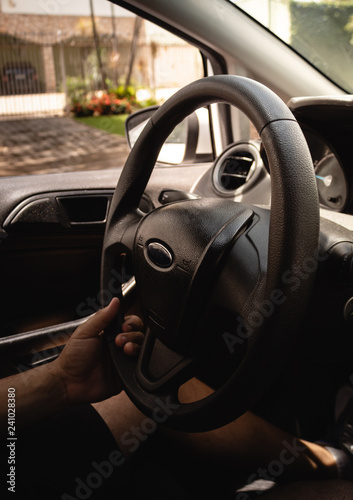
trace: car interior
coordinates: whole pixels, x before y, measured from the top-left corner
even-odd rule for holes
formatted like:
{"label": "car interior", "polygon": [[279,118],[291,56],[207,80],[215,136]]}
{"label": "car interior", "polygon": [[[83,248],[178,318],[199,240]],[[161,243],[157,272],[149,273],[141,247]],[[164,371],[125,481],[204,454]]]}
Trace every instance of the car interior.
{"label": "car interior", "polygon": [[[224,425],[250,409],[278,427],[313,442],[327,435],[353,390],[353,176],[349,151],[353,125],[353,92],[279,37],[240,2],[229,0],[188,1],[184,0],[114,0],[115,4],[155,24],[197,48],[203,63],[204,77],[183,87],[161,106],[154,106],[131,115],[126,122],[126,135],[131,151],[124,168],[0,177],[0,251],[2,322],[0,342],[1,378],[55,360],[75,328],[115,296],[120,297],[125,311],[139,311],[148,330],[139,360],[126,359],[114,345],[114,328],[107,329],[106,336],[113,362],[132,401],[148,416],[152,416],[157,400],[173,401],[177,408],[166,424],[174,429],[195,433]],[[211,397],[187,405],[177,399],[180,386],[195,375],[215,389]]]}

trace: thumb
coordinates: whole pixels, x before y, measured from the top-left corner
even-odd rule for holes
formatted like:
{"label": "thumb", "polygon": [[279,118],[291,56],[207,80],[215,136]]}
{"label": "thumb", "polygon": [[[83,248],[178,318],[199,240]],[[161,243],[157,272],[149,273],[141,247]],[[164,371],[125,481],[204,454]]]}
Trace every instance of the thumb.
{"label": "thumb", "polygon": [[117,314],[120,306],[120,302],[118,298],[114,297],[111,301],[110,304],[96,313],[84,323],[77,328],[73,336],[80,339],[91,338],[98,336],[101,331],[108,327]]}

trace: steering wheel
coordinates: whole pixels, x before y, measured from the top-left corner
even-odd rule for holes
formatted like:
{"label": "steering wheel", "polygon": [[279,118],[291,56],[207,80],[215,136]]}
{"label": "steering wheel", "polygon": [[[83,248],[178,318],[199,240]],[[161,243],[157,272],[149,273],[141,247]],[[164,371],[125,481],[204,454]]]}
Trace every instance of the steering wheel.
{"label": "steering wheel", "polygon": [[[187,431],[203,431],[224,425],[247,411],[264,393],[284,365],[298,334],[310,298],[315,275],[319,233],[319,204],[312,160],[300,127],[286,105],[271,91],[261,84],[243,77],[224,75],[209,77],[196,81],[177,92],[155,112],[132,149],[122,172],[111,203],[103,245],[101,283],[102,296],[108,296],[117,273],[121,273],[121,259],[131,262],[143,319],[148,328],[138,360],[126,356],[114,344],[117,324],[106,331],[106,339],[118,374],[131,400],[149,417],[172,428]],[[161,206],[144,215],[138,208],[162,145],[177,124],[197,108],[217,102],[236,106],[248,116],[260,135],[268,158],[271,177],[271,210],[217,198],[192,199]],[[201,374],[218,376],[214,392],[199,401],[184,404],[178,399],[180,385]]]}

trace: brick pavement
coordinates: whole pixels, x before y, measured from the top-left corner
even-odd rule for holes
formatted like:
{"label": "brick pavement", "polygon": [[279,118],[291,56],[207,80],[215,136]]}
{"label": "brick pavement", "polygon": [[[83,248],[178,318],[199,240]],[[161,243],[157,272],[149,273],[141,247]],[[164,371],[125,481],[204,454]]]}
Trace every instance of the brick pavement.
{"label": "brick pavement", "polygon": [[82,124],[68,117],[49,117],[47,118],[29,118],[4,121],[0,121],[0,176],[31,174],[51,173],[111,168],[123,166],[129,151],[125,138]]}

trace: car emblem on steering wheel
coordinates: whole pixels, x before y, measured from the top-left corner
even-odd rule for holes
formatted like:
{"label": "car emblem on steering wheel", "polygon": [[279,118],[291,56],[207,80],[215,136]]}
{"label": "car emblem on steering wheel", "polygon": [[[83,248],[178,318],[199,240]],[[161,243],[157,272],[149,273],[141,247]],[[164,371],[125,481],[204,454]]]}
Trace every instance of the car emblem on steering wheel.
{"label": "car emblem on steering wheel", "polygon": [[147,247],[147,254],[152,263],[158,266],[158,267],[167,268],[171,266],[173,262],[173,258],[172,254],[165,246],[158,242],[150,242]]}

